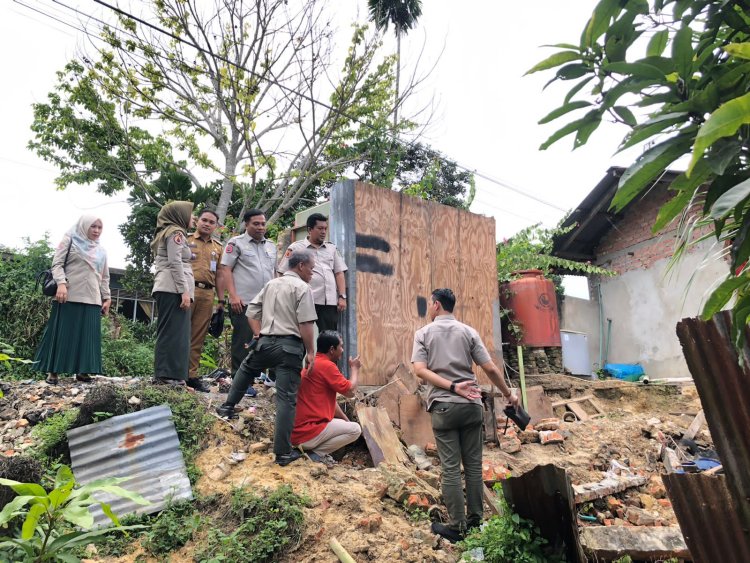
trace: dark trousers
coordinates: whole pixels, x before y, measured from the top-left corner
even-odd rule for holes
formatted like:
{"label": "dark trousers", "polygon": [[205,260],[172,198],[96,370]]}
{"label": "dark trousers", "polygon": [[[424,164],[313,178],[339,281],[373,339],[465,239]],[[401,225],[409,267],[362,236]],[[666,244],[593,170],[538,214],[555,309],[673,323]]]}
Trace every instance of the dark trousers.
{"label": "dark trousers", "polygon": [[274,452],[277,456],[289,454],[292,450],[291,437],[296,411],[296,401],[305,349],[301,339],[288,337],[262,336],[255,347],[246,357],[235,374],[227,399],[226,404],[235,405],[239,403],[250,386],[263,369],[276,368],[276,411],[274,441]]}
{"label": "dark trousers", "polygon": [[[442,470],[442,494],[448,513],[450,527],[462,531],[481,522],[483,509],[482,452],[483,411],[481,405],[466,403],[435,402],[431,410],[431,419]],[[461,479],[461,464],[463,463],[466,486],[466,506],[464,502]]]}
{"label": "dark trousers", "polygon": [[230,318],[233,329],[231,346],[232,366],[232,373],[236,373],[248,353],[248,349],[244,347],[252,340],[252,334],[246,314],[247,306],[244,306],[241,313],[236,313],[230,308]]}
{"label": "dark trousers", "polygon": [[325,305],[316,305],[315,306],[316,313],[318,318],[316,322],[319,332],[322,332],[326,330],[337,330],[339,315],[337,306]]}
{"label": "dark trousers", "polygon": [[157,291],[153,294],[156,302],[158,316],[154,357],[155,367],[154,373],[155,377],[182,380],[186,380],[188,376],[190,348],[191,317],[189,309],[180,309],[181,294]]}

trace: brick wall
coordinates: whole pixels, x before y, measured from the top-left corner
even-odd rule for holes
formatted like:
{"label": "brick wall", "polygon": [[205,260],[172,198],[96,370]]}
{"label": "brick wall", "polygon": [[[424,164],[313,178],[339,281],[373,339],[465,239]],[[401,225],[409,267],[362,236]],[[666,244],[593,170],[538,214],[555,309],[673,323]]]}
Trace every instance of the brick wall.
{"label": "brick wall", "polygon": [[[597,258],[596,263],[620,274],[633,270],[650,268],[657,261],[671,257],[674,251],[678,230],[674,222],[655,234],[651,230],[656,220],[660,207],[674,196],[676,192],[670,192],[665,184],[659,184],[625,210],[624,216],[614,222],[614,226],[600,242],[595,251]],[[708,231],[702,231],[694,236],[700,236]]]}

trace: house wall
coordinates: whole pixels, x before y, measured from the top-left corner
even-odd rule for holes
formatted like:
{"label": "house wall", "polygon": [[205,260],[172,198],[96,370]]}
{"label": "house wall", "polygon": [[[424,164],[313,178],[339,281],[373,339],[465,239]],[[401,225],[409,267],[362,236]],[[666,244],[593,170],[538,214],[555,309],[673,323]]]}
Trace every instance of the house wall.
{"label": "house wall", "polygon": [[712,240],[696,244],[672,271],[667,272],[678,231],[673,225],[654,235],[651,231],[659,209],[674,194],[665,189],[653,189],[640,200],[633,204],[602,240],[596,249],[597,264],[615,271],[618,275],[591,282],[592,296],[598,295],[597,283],[601,284],[604,318],[612,318],[612,331],[608,359],[608,363],[640,363],[651,377],[683,377],[689,375],[675,331],[676,324],[680,319],[698,315],[704,301],[712,287],[725,277],[728,271],[727,262],[718,256]]}
{"label": "house wall", "polygon": [[594,369],[593,363],[599,363],[599,346],[600,340],[598,296],[593,296],[588,300],[569,296],[565,296],[562,302],[560,327],[562,331],[569,331],[585,333],[587,338],[589,353],[589,357],[592,364],[591,368],[593,373]]}

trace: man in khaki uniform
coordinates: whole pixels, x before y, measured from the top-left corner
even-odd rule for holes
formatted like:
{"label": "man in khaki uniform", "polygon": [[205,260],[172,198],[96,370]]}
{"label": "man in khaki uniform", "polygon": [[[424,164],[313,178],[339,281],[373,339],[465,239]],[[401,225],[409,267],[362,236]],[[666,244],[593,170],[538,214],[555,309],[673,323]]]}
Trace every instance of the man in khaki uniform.
{"label": "man in khaki uniform", "polygon": [[246,346],[250,341],[252,336],[245,312],[248,304],[260,291],[267,282],[274,278],[277,259],[277,250],[274,243],[265,238],[266,228],[266,220],[264,212],[258,209],[251,209],[244,214],[243,219],[246,228],[246,232],[229,240],[225,247],[218,273],[217,288],[220,302],[224,300],[225,291],[229,292],[230,318],[233,327],[232,342],[232,373],[236,373],[247,354]]}
{"label": "man in khaki uniform", "polygon": [[[432,322],[415,333],[412,358],[415,373],[428,384],[427,410],[431,413],[431,420],[442,469],[442,493],[449,517],[448,525],[436,522],[432,524],[432,531],[455,543],[465,536],[466,530],[481,525],[483,509],[482,450],[483,409],[481,402],[481,392],[472,369],[472,363],[478,364],[511,405],[517,406],[518,399],[505,384],[502,373],[494,363],[475,329],[456,320],[453,314],[456,298],[451,289],[443,288],[432,291],[428,312]],[[461,466],[463,462],[466,484],[466,513],[461,478]]]}
{"label": "man in khaki uniform", "polygon": [[338,329],[338,321],[339,313],[345,310],[347,305],[347,300],[345,274],[347,267],[343,259],[333,243],[326,239],[328,221],[327,217],[319,213],[314,213],[308,217],[307,222],[308,235],[305,240],[297,241],[291,244],[288,248],[278,267],[279,272],[284,273],[288,268],[288,258],[293,251],[306,249],[313,252],[315,256],[315,267],[310,284],[313,292],[319,332]]}
{"label": "man in khaki uniform", "polygon": [[[188,245],[192,251],[191,264],[195,282],[195,296],[191,308],[191,342],[189,375],[187,384],[198,391],[209,392],[209,390],[200,380],[198,373],[200,358],[213,309],[217,267],[222,251],[221,243],[211,237],[218,226],[218,216],[215,212],[208,210],[203,210],[196,221],[196,230],[188,238]],[[223,307],[220,301],[219,307]]]}
{"label": "man in khaki uniform", "polygon": [[301,453],[292,449],[291,435],[295,418],[297,393],[300,382],[303,359],[308,369],[312,369],[314,362],[314,330],[313,323],[316,319],[315,308],[309,282],[312,277],[315,263],[314,257],[309,251],[295,251],[289,257],[289,268],[284,275],[269,281],[247,307],[247,313],[253,337],[249,353],[236,373],[225,403],[216,409],[219,415],[228,418],[236,417],[234,406],[239,403],[262,369],[276,368],[276,409],[274,447],[277,464],[285,466],[299,458]]}

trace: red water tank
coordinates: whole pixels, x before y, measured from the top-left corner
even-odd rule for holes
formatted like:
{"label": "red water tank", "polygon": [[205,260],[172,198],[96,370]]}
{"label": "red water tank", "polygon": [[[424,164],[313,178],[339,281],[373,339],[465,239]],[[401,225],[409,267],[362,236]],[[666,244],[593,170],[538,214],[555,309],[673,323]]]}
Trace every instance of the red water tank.
{"label": "red water tank", "polygon": [[523,270],[517,272],[521,277],[504,284],[501,288],[500,299],[503,307],[512,311],[511,319],[521,327],[522,335],[520,342],[513,342],[525,346],[540,347],[561,346],[561,341],[555,289],[553,282],[543,276],[542,270]]}

